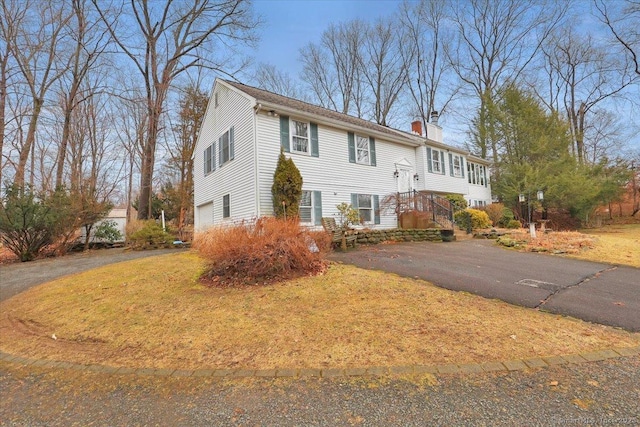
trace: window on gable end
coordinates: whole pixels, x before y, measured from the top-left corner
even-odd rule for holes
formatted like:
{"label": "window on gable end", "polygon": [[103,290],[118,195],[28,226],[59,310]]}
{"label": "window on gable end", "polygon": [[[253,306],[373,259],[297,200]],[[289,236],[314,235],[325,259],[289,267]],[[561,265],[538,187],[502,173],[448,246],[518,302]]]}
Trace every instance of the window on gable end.
{"label": "window on gable end", "polygon": [[228,194],[223,196],[223,218],[229,218],[230,216],[230,195]]}
{"label": "window on gable end", "polygon": [[206,175],[210,173],[215,170],[215,144],[212,144],[205,149],[203,154],[204,158],[204,174]]}
{"label": "window on gable end", "polygon": [[227,161],[233,160],[234,156],[234,128],[232,127],[221,135],[219,139],[219,156],[220,166],[224,165]]}

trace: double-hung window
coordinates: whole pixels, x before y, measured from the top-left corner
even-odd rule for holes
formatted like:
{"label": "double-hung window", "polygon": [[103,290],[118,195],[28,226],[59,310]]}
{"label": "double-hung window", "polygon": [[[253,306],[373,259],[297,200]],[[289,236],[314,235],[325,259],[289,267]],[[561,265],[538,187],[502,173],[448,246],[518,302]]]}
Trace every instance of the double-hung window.
{"label": "double-hung window", "polygon": [[318,127],[317,123],[292,119],[287,116],[280,115],[280,137],[281,147],[284,152],[289,152],[301,154],[306,154],[312,157],[319,157],[319,148]]}
{"label": "double-hung window", "polygon": [[313,223],[313,218],[312,214],[313,212],[313,208],[312,191],[303,191],[301,197],[299,205],[299,216],[300,222],[305,223]]}
{"label": "double-hung window", "polygon": [[373,211],[372,199],[371,195],[365,194],[358,194],[358,209],[361,220],[366,223],[374,221],[373,220],[372,210]]}
{"label": "double-hung window", "polygon": [[204,152],[204,174],[206,175],[212,172],[215,168],[215,144],[212,144],[206,148]]}
{"label": "double-hung window", "polygon": [[309,153],[309,123],[295,120],[290,120],[291,144],[291,151],[301,153]]}
{"label": "double-hung window", "polygon": [[432,153],[432,169],[434,173],[442,173],[442,165],[441,152],[437,150],[433,150]]}
{"label": "double-hung window", "polygon": [[453,155],[452,164],[453,168],[452,173],[454,177],[461,177],[462,175],[462,160],[461,156],[457,155]]}
{"label": "double-hung window", "polygon": [[220,166],[224,165],[227,161],[233,160],[234,156],[234,127],[232,127],[222,134],[219,139],[219,162]]}
{"label": "double-hung window", "polygon": [[300,222],[307,225],[320,225],[322,216],[322,200],[320,191],[305,191],[302,192],[299,204],[299,210],[298,214]]}
{"label": "double-hung window", "polygon": [[354,163],[371,166],[376,166],[376,149],[375,138],[356,134],[349,132],[347,134],[349,161],[350,163]]}
{"label": "double-hung window", "polygon": [[223,196],[223,218],[229,218],[230,216],[230,195],[228,194]]}
{"label": "double-hung window", "polygon": [[436,149],[432,149],[431,147],[427,147],[427,168],[430,173],[441,174],[445,174],[445,154],[443,151]]}
{"label": "double-hung window", "polygon": [[487,187],[488,185],[488,179],[486,175],[486,166],[469,162],[467,160],[467,171],[468,177],[467,177],[469,184],[481,185]]}
{"label": "double-hung window", "polygon": [[359,135],[355,135],[356,143],[356,163],[368,165],[370,164],[370,156],[369,137]]}
{"label": "double-hung window", "polygon": [[354,209],[358,210],[360,218],[363,223],[367,223],[380,224],[379,199],[379,195],[363,194],[357,194],[353,193],[351,196],[351,204]]}

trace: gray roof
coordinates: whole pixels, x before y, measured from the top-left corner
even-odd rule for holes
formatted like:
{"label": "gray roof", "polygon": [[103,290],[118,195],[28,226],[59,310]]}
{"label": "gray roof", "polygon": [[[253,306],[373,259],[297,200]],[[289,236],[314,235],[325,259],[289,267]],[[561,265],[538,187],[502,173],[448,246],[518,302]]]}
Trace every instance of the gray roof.
{"label": "gray roof", "polygon": [[256,99],[257,102],[261,102],[273,104],[341,122],[393,136],[397,140],[399,139],[414,144],[418,144],[424,140],[409,133],[378,124],[359,118],[338,112],[302,101],[250,86],[240,83],[227,80],[222,80],[226,83]]}

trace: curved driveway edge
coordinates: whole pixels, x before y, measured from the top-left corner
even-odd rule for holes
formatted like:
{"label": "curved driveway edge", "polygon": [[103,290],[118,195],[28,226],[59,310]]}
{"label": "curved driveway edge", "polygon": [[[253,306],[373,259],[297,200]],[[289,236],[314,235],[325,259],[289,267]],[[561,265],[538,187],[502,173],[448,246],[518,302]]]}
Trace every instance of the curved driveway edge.
{"label": "curved driveway edge", "polygon": [[140,251],[131,251],[121,248],[97,250],[67,255],[61,257],[49,258],[22,263],[15,263],[0,265],[0,302],[5,300],[31,287],[68,275],[85,271],[106,265],[142,258],[172,253],[180,249],[167,249]]}
{"label": "curved driveway edge", "polygon": [[468,292],[488,298],[495,298],[513,304],[574,317],[587,321],[622,328],[632,332],[640,332],[640,269],[629,267],[604,264],[539,253],[518,252],[500,247],[490,240],[471,239],[447,243],[413,242],[360,247],[346,252],[335,252],[330,255],[330,259],[368,269],[380,270],[397,274],[404,277],[419,278],[445,289]]}
{"label": "curved driveway edge", "polygon": [[558,365],[577,364],[640,355],[640,346],[618,348],[560,356],[554,356],[512,360],[501,362],[489,362],[477,364],[450,364],[352,368],[329,368],[317,369],[311,368],[258,370],[254,369],[203,369],[189,370],[168,368],[164,369],[115,367],[104,365],[86,365],[60,361],[26,358],[0,352],[0,361],[27,366],[39,367],[47,369],[65,369],[115,375],[125,375],[129,374],[158,377],[176,377],[247,378],[306,378],[310,377],[329,378],[372,376],[438,374],[477,374],[491,372],[501,372],[518,371],[535,368],[545,368]]}

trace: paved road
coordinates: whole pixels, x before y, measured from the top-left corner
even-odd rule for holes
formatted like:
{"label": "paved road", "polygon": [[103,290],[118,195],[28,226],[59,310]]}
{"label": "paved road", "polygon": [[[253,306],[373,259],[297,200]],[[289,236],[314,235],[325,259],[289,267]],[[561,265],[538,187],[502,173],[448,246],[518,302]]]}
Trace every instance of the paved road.
{"label": "paved road", "polygon": [[3,301],[33,286],[64,276],[119,262],[174,252],[180,249],[169,249],[146,251],[126,251],[120,248],[99,250],[73,254],[63,257],[38,260],[30,262],[0,265],[0,301]]}
{"label": "paved road", "polygon": [[247,382],[206,380],[202,378],[163,379],[67,372],[44,373],[33,367],[17,369],[0,364],[0,426],[329,426],[640,426],[640,356],[629,358],[514,372],[467,375],[440,375],[415,383],[395,379],[275,379]]}
{"label": "paved road", "polygon": [[640,331],[640,269],[590,262],[543,254],[517,252],[498,247],[493,241],[473,239],[456,242],[439,244],[427,243],[406,243],[360,247],[356,250],[331,254],[332,259],[355,265],[363,268],[384,270],[404,276],[421,278],[446,289],[465,291],[486,297],[500,299],[510,303],[567,315],[602,324],[624,328],[631,331]]}

